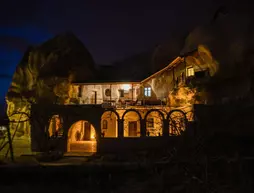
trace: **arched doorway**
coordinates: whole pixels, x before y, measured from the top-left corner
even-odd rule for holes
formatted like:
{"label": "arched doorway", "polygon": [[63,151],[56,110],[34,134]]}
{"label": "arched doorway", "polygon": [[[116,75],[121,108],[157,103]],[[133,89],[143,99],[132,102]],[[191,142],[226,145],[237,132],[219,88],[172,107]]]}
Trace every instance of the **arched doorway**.
{"label": "arched doorway", "polygon": [[118,134],[118,124],[119,114],[118,116],[117,112],[111,111],[107,111],[105,112],[104,112],[101,118],[101,129],[102,137],[115,138],[117,138]]}
{"label": "arched doorway", "polygon": [[67,152],[97,152],[97,148],[96,133],[94,126],[89,122],[85,120],[81,120],[76,122],[71,126],[71,127],[68,132]]}
{"label": "arched doorway", "polygon": [[171,111],[170,111],[167,118],[169,122],[169,135],[174,136],[181,135],[185,130],[187,126],[187,123],[188,121],[184,112],[180,110],[173,110]]}
{"label": "arched doorway", "polygon": [[48,132],[49,137],[58,137],[63,135],[62,124],[62,118],[58,115],[53,115],[49,121],[49,125]]}
{"label": "arched doorway", "polygon": [[146,125],[146,136],[152,136],[150,137],[158,136],[162,136],[163,128],[163,123],[164,117],[163,113],[158,110],[150,110],[146,113],[145,117]]}
{"label": "arched doorway", "polygon": [[140,137],[141,135],[141,122],[140,124],[141,115],[135,110],[128,110],[123,114],[124,124],[124,137]]}

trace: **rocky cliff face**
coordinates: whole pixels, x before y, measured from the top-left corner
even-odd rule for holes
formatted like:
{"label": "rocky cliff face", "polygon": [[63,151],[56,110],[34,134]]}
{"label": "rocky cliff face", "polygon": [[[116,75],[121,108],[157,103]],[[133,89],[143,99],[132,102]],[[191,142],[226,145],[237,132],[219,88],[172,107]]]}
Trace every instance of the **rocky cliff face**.
{"label": "rocky cliff face", "polygon": [[131,57],[123,59],[122,61],[115,62],[113,65],[115,69],[114,77],[113,78],[117,80],[134,81],[140,81],[152,74],[151,68],[152,56],[152,52],[145,52],[143,53],[137,54]]}
{"label": "rocky cliff face", "polygon": [[151,58],[151,64],[150,62],[151,67],[151,71],[154,72],[158,71],[165,67],[170,63],[176,58],[179,56],[181,50],[184,45],[184,41],[186,37],[186,35],[180,32],[176,37],[176,35],[171,37],[168,41],[161,44],[154,48]]}
{"label": "rocky cliff face", "polygon": [[[249,64],[253,63],[253,58],[254,38],[253,34],[254,30],[253,26],[254,22],[254,14],[250,11],[248,7],[244,6],[237,5],[232,7],[224,8],[228,11],[222,13],[217,16],[215,20],[208,26],[203,26],[196,29],[190,34],[186,42],[185,49],[192,45],[199,44],[205,44],[212,52],[214,56],[220,63],[221,71],[226,71],[229,73],[227,69],[229,66],[233,70],[232,74],[233,73],[242,69],[246,69]],[[243,66],[244,63],[244,68],[242,68]]]}
{"label": "rocky cliff face", "polygon": [[[57,36],[36,47],[29,47],[23,58],[17,66],[11,85],[7,94],[6,99],[8,106],[7,113],[11,120],[24,121],[30,113],[30,107],[31,103],[43,103],[47,104],[51,103],[65,104],[69,102],[71,92],[70,85],[72,81],[83,81],[92,78],[95,74],[95,68],[93,60],[90,54],[81,42],[72,33],[66,33]],[[17,136],[29,135],[28,122],[23,123],[18,125]],[[14,130],[18,123],[12,123],[10,127]],[[20,112],[26,113],[28,115],[21,115]],[[13,115],[16,112],[20,113]]]}
{"label": "rocky cliff face", "polygon": [[[220,8],[215,14],[213,20],[208,24],[203,26],[199,26],[192,31],[190,33],[186,39],[185,44],[181,52],[185,54],[194,50],[198,50],[199,58],[187,58],[187,62],[199,65],[203,62],[203,63],[208,65],[212,70],[213,80],[214,84],[209,86],[214,98],[229,98],[235,96],[240,98],[248,95],[251,89],[251,72],[253,71],[254,63],[254,15],[247,5],[240,4]],[[222,87],[219,91],[218,87]]]}

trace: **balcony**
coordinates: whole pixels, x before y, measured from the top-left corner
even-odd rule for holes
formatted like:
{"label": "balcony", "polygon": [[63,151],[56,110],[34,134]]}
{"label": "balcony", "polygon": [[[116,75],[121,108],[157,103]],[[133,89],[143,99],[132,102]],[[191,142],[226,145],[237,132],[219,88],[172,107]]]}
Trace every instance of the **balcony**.
{"label": "balcony", "polygon": [[162,101],[164,100],[156,99],[151,99],[147,100],[143,99],[139,99],[135,101],[134,101],[130,99],[126,99],[124,100],[103,100],[102,107],[107,108],[125,109],[127,108],[134,107],[147,107],[162,106],[166,106],[166,102]]}

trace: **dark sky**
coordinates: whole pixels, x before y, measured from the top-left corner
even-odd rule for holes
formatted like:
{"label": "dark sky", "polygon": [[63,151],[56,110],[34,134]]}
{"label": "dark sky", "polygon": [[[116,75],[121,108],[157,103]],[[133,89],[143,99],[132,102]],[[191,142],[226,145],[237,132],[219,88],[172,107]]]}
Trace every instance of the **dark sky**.
{"label": "dark sky", "polygon": [[0,93],[0,101],[1,101],[11,81],[11,77],[27,46],[38,44],[59,33],[66,31],[73,31],[83,42],[92,55],[97,64],[108,64],[112,62],[152,48],[156,45],[169,39],[172,34],[176,34],[182,32],[186,33],[198,25],[209,22],[219,4],[211,0],[192,0],[162,1],[158,0],[154,1],[148,1],[138,0],[134,1],[116,0],[99,1],[93,0],[43,0],[39,1],[33,0],[7,0],[1,1],[0,10],[0,63],[1,67],[0,76],[0,82],[2,89]]}

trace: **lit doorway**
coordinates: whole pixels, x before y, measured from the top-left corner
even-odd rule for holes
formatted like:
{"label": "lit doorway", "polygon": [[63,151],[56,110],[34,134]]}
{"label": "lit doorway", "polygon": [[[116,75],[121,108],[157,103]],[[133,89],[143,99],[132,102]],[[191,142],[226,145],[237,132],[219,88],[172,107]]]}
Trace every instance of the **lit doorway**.
{"label": "lit doorway", "polygon": [[81,120],[73,124],[69,130],[68,135],[67,152],[97,152],[97,148],[96,133],[94,126],[89,122],[84,120]]}

